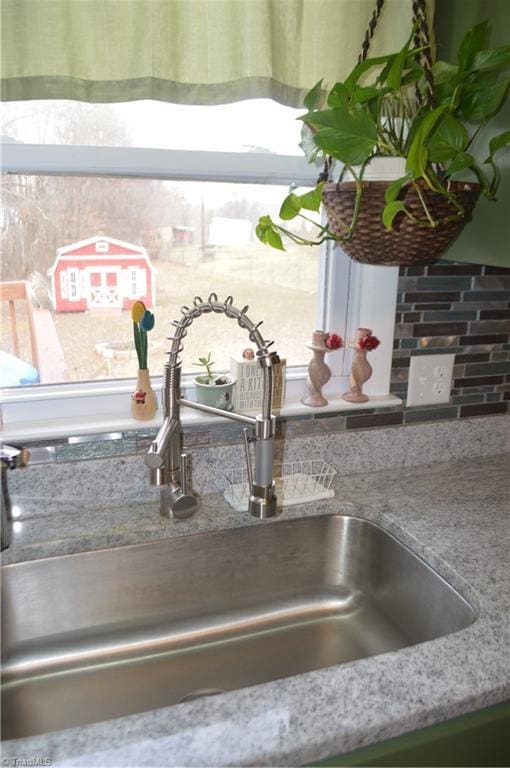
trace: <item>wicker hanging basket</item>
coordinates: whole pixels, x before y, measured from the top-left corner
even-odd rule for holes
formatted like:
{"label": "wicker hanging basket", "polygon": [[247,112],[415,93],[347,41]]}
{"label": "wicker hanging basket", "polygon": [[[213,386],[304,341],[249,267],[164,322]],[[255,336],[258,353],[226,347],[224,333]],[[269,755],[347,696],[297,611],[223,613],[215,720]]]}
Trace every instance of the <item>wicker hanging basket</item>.
{"label": "wicker hanging basket", "polygon": [[[356,228],[351,238],[341,242],[342,249],[353,259],[361,263],[387,265],[424,265],[436,261],[460,234],[464,226],[470,219],[481,189],[477,183],[451,182],[449,187],[465,210],[465,215],[434,227],[416,225],[404,213],[398,214],[393,223],[393,230],[387,230],[380,217],[385,204],[384,194],[389,182],[379,181],[364,181],[362,199]],[[340,238],[345,237],[345,224],[349,225],[352,219],[356,194],[356,182],[343,182],[338,184],[330,183],[325,185],[323,191],[323,202],[328,213],[329,227]],[[435,221],[456,215],[457,210],[445,196],[434,192],[423,185],[421,192]],[[416,217],[423,221],[424,211],[415,189],[410,185],[403,189],[399,197]]]}
{"label": "wicker hanging basket", "polygon": [[[395,217],[392,230],[387,229],[382,222],[382,212],[385,206],[385,192],[391,180],[403,176],[405,172],[405,162],[399,174],[391,176],[382,175],[382,180],[364,180],[360,208],[353,234],[349,239],[344,239],[346,230],[352,222],[356,195],[356,182],[344,181],[337,183],[326,183],[323,189],[323,202],[328,214],[329,228],[341,241],[341,248],[353,259],[362,263],[393,266],[404,265],[425,265],[436,261],[460,234],[466,223],[470,220],[481,189],[477,183],[461,182],[449,182],[449,188],[465,211],[464,215],[458,216],[458,209],[443,195],[436,193],[420,182],[420,191],[433,220],[442,222],[452,216],[452,220],[434,226],[417,224],[402,212]],[[435,108],[430,41],[425,0],[411,0],[413,17],[416,27],[414,42],[416,48],[421,49],[418,59],[424,63],[426,88],[425,97],[416,86],[416,99],[419,106],[425,103],[431,110]],[[357,64],[365,61],[384,5],[385,0],[376,0],[374,11],[365,34]],[[413,185],[402,187],[399,197],[413,215],[421,221],[425,218],[424,208]],[[329,182],[332,158],[327,155],[319,181]]]}

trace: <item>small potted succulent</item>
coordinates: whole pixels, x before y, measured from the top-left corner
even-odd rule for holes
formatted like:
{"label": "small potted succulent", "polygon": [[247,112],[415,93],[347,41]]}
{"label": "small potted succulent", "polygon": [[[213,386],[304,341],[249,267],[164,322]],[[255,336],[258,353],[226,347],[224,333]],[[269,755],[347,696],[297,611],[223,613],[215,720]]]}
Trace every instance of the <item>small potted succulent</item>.
{"label": "small potted succulent", "polygon": [[[479,194],[493,201],[502,176],[494,156],[510,142],[510,130],[488,139],[483,130],[504,105],[509,86],[510,45],[489,48],[490,28],[486,21],[469,30],[460,44],[456,62],[438,61],[432,64],[427,34],[417,48],[416,41],[421,26],[416,22],[404,47],[398,53],[361,60],[344,80],[331,87],[324,104],[322,80],[306,94],[302,148],[310,162],[325,161],[324,170],[315,189],[300,195],[292,192],[284,199],[280,211],[281,225],[266,216],[260,218],[256,231],[261,242],[284,250],[282,235],[299,244],[316,245],[328,240],[336,241],[353,258],[363,263],[394,264],[420,264],[434,262],[450,245],[470,218]],[[288,230],[285,222],[299,217],[317,226],[317,235],[312,239]],[[318,212],[322,201],[328,214],[328,223],[312,221],[308,211]],[[330,172],[339,169],[334,183],[328,183]],[[477,145],[482,162],[477,161],[472,149]]]}
{"label": "small potted succulent", "polygon": [[233,390],[235,383],[235,379],[228,374],[214,374],[213,371],[214,362],[211,358],[211,351],[207,356],[199,357],[197,362],[194,362],[193,365],[202,367],[205,372],[195,377],[194,381],[197,400],[197,402],[206,405],[229,411],[233,410]]}

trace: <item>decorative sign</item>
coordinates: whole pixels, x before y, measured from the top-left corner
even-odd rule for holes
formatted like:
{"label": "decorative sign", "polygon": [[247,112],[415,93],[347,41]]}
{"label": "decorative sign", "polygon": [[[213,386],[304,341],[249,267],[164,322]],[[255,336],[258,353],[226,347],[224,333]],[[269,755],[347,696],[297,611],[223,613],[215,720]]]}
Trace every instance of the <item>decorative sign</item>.
{"label": "decorative sign", "polygon": [[[232,376],[236,378],[236,384],[234,390],[234,410],[238,412],[252,411],[259,412],[261,408],[263,388],[263,370],[257,359],[231,358],[230,368]],[[277,411],[282,408],[285,398],[285,382],[286,360],[282,359],[278,364],[272,366],[273,375],[272,410]]]}

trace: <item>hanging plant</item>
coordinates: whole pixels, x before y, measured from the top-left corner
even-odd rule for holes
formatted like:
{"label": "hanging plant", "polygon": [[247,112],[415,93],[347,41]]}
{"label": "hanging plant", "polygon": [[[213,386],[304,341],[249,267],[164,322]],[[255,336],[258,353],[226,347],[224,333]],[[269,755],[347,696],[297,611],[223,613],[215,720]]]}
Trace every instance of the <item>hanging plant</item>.
{"label": "hanging plant", "polygon": [[[322,79],[305,95],[302,148],[310,162],[324,161],[324,170],[315,189],[300,195],[292,192],[283,200],[279,216],[283,223],[300,217],[318,228],[312,240],[263,215],[255,231],[262,242],[284,250],[282,235],[301,245],[318,245],[327,240],[337,241],[352,258],[365,263],[418,264],[434,262],[459,234],[470,217],[480,193],[493,201],[501,178],[495,155],[510,142],[510,130],[494,137],[483,147],[483,130],[504,104],[509,86],[510,45],[489,49],[490,28],[487,20],[470,29],[460,44],[456,64],[440,60],[432,64],[423,3],[414,2],[416,20],[409,38],[400,52],[375,58],[365,57],[383,3],[379,1],[358,62],[345,80],[336,83],[322,102]],[[323,202],[329,217],[326,224],[312,220],[307,211],[318,212]],[[338,164],[340,168],[336,182],[329,182],[330,172]],[[485,160],[480,164],[473,153],[477,143]],[[459,180],[459,174],[471,176],[468,181]]]}

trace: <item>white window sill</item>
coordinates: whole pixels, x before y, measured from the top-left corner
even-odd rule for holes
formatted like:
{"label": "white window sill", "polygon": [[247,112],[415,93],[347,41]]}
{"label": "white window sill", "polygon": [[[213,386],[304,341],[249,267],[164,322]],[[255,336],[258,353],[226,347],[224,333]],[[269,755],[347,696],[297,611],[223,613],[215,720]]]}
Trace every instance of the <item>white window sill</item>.
{"label": "white window sill", "polygon": [[[161,409],[151,421],[138,421],[127,415],[99,415],[95,418],[88,416],[12,423],[1,428],[4,442],[37,441],[48,439],[67,438],[72,436],[119,432],[144,429],[159,428],[162,422]],[[402,399],[390,394],[382,396],[373,396],[365,403],[357,404],[349,403],[339,398],[330,399],[327,406],[319,408],[312,408],[302,405],[299,400],[290,400],[276,415],[281,417],[304,416],[336,412],[386,408],[401,405]],[[207,415],[184,407],[181,412],[183,426],[196,427],[233,423],[230,419]]]}

